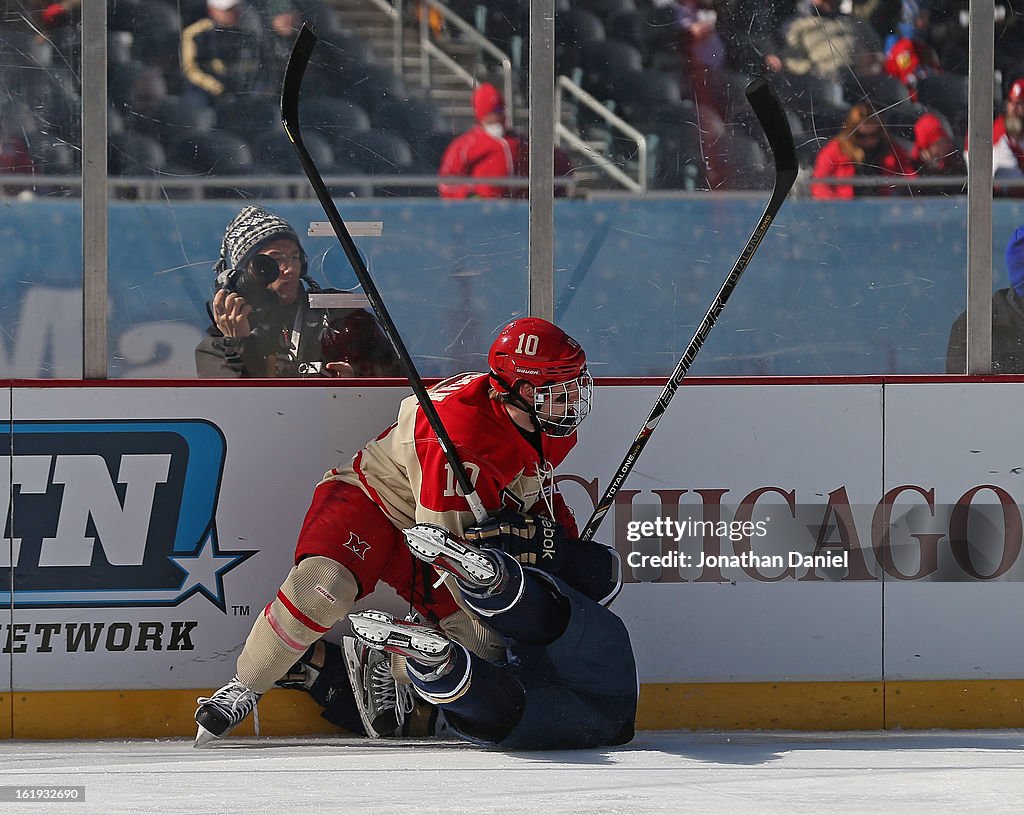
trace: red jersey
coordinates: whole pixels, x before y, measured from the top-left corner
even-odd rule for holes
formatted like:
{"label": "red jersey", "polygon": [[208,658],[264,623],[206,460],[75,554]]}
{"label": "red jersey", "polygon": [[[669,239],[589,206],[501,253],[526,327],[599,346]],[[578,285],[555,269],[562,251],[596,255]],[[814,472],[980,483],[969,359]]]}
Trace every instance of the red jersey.
{"label": "red jersey", "polygon": [[[485,508],[492,515],[505,508],[522,512],[533,511],[538,503],[549,506],[550,513],[575,537],[575,525],[563,502],[553,494],[553,468],[562,462],[576,443],[576,434],[561,438],[539,434],[540,451],[513,422],[503,404],[489,398],[489,376],[475,373],[458,375],[435,386],[429,393],[456,451]],[[349,465],[329,471],[324,480],[340,480],[357,486],[379,507],[396,527],[402,530],[422,521],[438,524],[458,534],[476,523],[464,496],[456,489],[455,477],[435,435],[413,396],[402,401],[397,422],[358,452]]]}

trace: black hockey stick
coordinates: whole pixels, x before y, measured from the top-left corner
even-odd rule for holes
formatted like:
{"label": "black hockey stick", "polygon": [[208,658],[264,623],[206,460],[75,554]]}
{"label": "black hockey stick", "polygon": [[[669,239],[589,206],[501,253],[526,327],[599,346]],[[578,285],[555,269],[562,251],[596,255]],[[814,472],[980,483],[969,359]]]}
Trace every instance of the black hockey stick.
{"label": "black hockey stick", "polygon": [[580,536],[581,540],[591,540],[642,452],[725,306],[736,285],[782,206],[797,177],[798,167],[793,138],[785,113],[770,86],[763,78],[752,80],[746,89],[746,96],[764,132],[772,152],[775,168],[775,183],[770,199],[760,220],[711,304],[654,406],[600,500]]}
{"label": "black hockey stick", "polygon": [[478,522],[486,520],[488,514],[474,488],[442,422],[407,349],[336,207],[322,178],[302,141],[299,122],[298,103],[303,77],[318,38],[311,25],[304,23],[295,42],[285,71],[281,101],[282,122],[286,133],[293,144],[303,169],[370,303],[381,323],[383,330],[399,359],[421,408],[436,436],[461,490]]}

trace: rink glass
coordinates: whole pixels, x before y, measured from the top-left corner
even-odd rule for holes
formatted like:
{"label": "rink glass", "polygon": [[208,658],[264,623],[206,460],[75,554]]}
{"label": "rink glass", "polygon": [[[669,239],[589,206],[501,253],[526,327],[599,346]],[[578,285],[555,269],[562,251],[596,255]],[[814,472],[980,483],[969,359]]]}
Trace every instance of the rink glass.
{"label": "rink glass", "polygon": [[[578,169],[569,196],[556,200],[554,223],[554,319],[585,345],[594,376],[664,376],[670,371],[757,220],[771,186],[771,161],[742,94],[749,76],[764,70],[749,39],[771,24],[751,3],[736,2],[730,16],[701,8],[698,21],[721,41],[728,64],[703,75],[675,19],[597,13],[605,41],[634,44],[647,74],[626,76],[634,52],[586,42],[600,37],[584,10],[613,4],[557,4],[556,73],[582,88],[646,137],[647,163],[641,168],[639,145],[565,90],[560,91],[561,122],[569,133],[598,146],[641,192],[634,192],[562,141]],[[437,56],[428,60],[433,108],[424,105],[422,38],[451,55],[472,75],[512,90],[510,125],[526,132],[527,5],[509,0],[452,2],[419,21],[414,3],[398,3],[399,28],[377,3],[339,1],[335,6],[305,4],[322,37],[300,107],[309,146],[348,222],[383,221],[383,235],[355,239],[423,375],[438,376],[483,365],[483,353],[498,327],[527,311],[529,211],[525,199],[448,201],[437,198],[435,174],[448,139],[470,126],[469,85],[452,75]],[[259,203],[290,220],[301,236],[323,216],[280,128],[276,96],[290,38],[275,36],[239,80],[216,99],[200,100],[181,73],[180,30],[203,17],[203,4],[107,3],[109,218],[108,376],[116,378],[194,377],[193,349],[204,334],[222,230],[244,204]],[[950,324],[966,305],[967,211],[961,176],[942,188],[868,176],[850,201],[813,199],[810,178],[817,151],[839,132],[849,105],[870,98],[885,115],[884,139],[910,150],[917,108],[878,75],[844,73],[823,88],[776,72],[767,74],[790,111],[804,172],[693,367],[694,375],[943,374]],[[12,159],[1,167],[6,262],[0,284],[6,329],[0,364],[9,378],[79,378],[82,373],[81,44],[76,16],[48,29],[14,3],[3,20],[5,157],[22,138],[34,172]],[[303,237],[312,276],[323,286],[351,289],[357,282],[333,237]],[[1024,219],[1018,202],[999,192],[993,213],[993,289],[1007,285],[1001,257],[1008,236]],[[943,58],[950,74],[967,75],[966,31],[958,14],[949,14]],[[273,6],[247,5],[241,25],[271,32]],[[1012,14],[997,24],[996,65],[1001,66],[1014,35]],[[966,109],[950,115],[955,145],[962,146]],[[400,34],[369,42],[359,28],[373,24]],[[1011,77],[995,75],[997,107]]]}

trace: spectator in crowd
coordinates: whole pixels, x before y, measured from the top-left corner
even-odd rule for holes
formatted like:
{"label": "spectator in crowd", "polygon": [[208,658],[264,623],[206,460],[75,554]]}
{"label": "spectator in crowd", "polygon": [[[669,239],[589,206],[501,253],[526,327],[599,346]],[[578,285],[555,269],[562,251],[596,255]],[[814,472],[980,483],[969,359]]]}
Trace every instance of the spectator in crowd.
{"label": "spectator in crowd", "polygon": [[[951,176],[962,177],[966,176],[966,165],[962,154],[954,144],[952,130],[949,124],[941,115],[929,112],[922,115],[914,125],[914,147],[911,155],[917,175],[921,177]],[[956,194],[964,192],[964,181],[950,186],[927,186],[914,189],[916,194]]]}
{"label": "spectator in crowd", "polygon": [[[815,160],[813,179],[867,177],[876,176],[905,177],[914,175],[914,164],[910,156],[896,143],[889,138],[878,115],[868,103],[857,103],[850,108],[842,131],[822,148]],[[850,184],[829,185],[817,183],[811,186],[812,197],[822,199],[850,199],[857,196],[890,194],[894,188],[887,186],[862,186]]]}
{"label": "spectator in crowd", "polygon": [[748,75],[761,75],[767,70],[775,74],[782,70],[780,32],[785,24],[795,13],[797,5],[796,0],[780,0],[767,4],[760,0],[726,0],[717,6],[720,30],[730,32],[725,39],[728,66],[733,70]]}
{"label": "spectator in crowd", "polygon": [[339,376],[397,376],[402,372],[376,320],[363,309],[310,309],[308,293],[322,291],[307,273],[307,259],[296,232],[287,221],[257,206],[246,207],[227,227],[217,265],[217,292],[208,307],[212,322],[207,335],[196,348],[197,375],[204,378],[289,377],[320,374]]}
{"label": "spectator in crowd", "polygon": [[67,26],[80,18],[81,8],[81,0],[23,0],[16,3],[6,3],[0,6],[0,31],[5,37],[11,34],[26,35],[38,41],[42,41],[48,37],[49,33]]}
{"label": "spectator in crowd", "polygon": [[924,78],[937,75],[943,72],[937,55],[926,39],[930,20],[930,7],[928,3],[904,3],[904,17],[897,30],[887,41],[885,69],[888,74],[898,79],[910,92],[910,98],[916,101],[916,89],[918,81]]}
{"label": "spectator in crowd", "polygon": [[882,70],[882,46],[879,36],[865,20],[843,13],[840,9],[840,0],[811,0],[805,12],[791,19],[784,29],[782,51],[777,55],[769,55],[767,65],[772,68],[780,62],[783,69],[796,75],[811,74],[830,81],[840,82],[851,74],[861,77],[876,77]]}
{"label": "spectator in crowd", "polygon": [[303,17],[299,10],[288,0],[266,0],[258,6],[259,15],[265,28],[264,42],[266,55],[266,70],[272,74],[282,75],[298,32],[303,22]]}
{"label": "spectator in crowd", "polygon": [[205,103],[214,101],[225,94],[258,93],[268,91],[271,86],[270,77],[261,69],[264,44],[261,32],[241,24],[245,5],[244,0],[207,0],[207,15],[184,29],[181,36],[181,61],[183,74],[187,82],[186,95]]}
{"label": "spectator in crowd", "polygon": [[80,15],[81,5],[81,0],[60,0],[56,2],[36,2],[39,26],[47,31],[63,27],[77,20]]}
{"label": "spectator in crowd", "polygon": [[1017,179],[1024,178],[1024,78],[1013,81],[1006,98],[1004,112],[995,120],[993,128],[993,169],[994,179]]}
{"label": "spectator in crowd", "polygon": [[[27,141],[22,134],[6,128],[0,122],[0,174],[33,174],[35,170],[34,163]],[[13,185],[0,187],[0,190],[5,194],[16,195],[23,189]]]}
{"label": "spectator in crowd", "polygon": [[[525,178],[529,176],[528,156],[528,143],[525,137],[507,126],[505,98],[495,86],[484,82],[473,91],[472,102],[476,123],[471,129],[456,137],[447,147],[442,157],[439,173],[441,177],[471,177],[485,179],[517,177]],[[495,198],[510,197],[525,198],[529,194],[525,187],[511,187],[493,183],[465,184],[442,183],[438,188],[442,198]],[[571,176],[572,168],[567,156],[556,148],[554,159],[554,174],[556,178]],[[556,195],[565,192],[556,187]]]}
{"label": "spectator in crowd", "polygon": [[[1024,227],[1018,227],[1008,243],[1005,254],[1005,264],[1011,286],[995,291],[992,302],[992,373],[1024,373]],[[966,312],[962,312],[954,321],[948,343],[946,373],[966,373]]]}
{"label": "spectator in crowd", "polygon": [[696,103],[699,109],[711,109],[725,122],[728,118],[728,94],[724,43],[717,30],[717,13],[712,7],[711,0],[678,0],[677,11],[683,42],[683,66]]}

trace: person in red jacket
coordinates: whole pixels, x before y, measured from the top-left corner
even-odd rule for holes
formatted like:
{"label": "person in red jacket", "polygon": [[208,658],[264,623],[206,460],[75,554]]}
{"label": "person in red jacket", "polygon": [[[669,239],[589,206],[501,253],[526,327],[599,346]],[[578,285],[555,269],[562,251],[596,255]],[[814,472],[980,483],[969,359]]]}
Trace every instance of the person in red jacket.
{"label": "person in red jacket", "polygon": [[[914,165],[910,156],[896,143],[889,139],[876,112],[867,103],[858,103],[851,107],[842,131],[821,149],[816,159],[813,175],[815,179],[879,176],[905,177],[915,175]],[[889,186],[856,186],[852,184],[819,184],[811,184],[812,197],[820,199],[850,199],[856,196],[891,194],[894,188]]]}
{"label": "person in red jacket", "polygon": [[[508,128],[505,100],[499,90],[489,83],[483,83],[473,92],[472,101],[477,124],[451,141],[442,157],[439,176],[490,179],[514,177],[528,177],[528,142],[524,136]],[[527,198],[527,187],[512,187],[494,183],[468,184],[439,184],[441,198],[502,198],[506,197]],[[561,177],[572,175],[572,167],[564,153],[556,148],[554,159],[554,176]],[[564,194],[564,188],[556,188],[556,194]]]}
{"label": "person in red jacket", "polygon": [[995,121],[993,127],[993,173],[995,178],[1024,178],[1024,79],[1017,79],[1011,86],[1006,98],[1004,112]]}
{"label": "person in red jacket", "polygon": [[917,101],[917,85],[919,80],[943,73],[938,56],[928,41],[930,26],[930,4],[926,2],[903,3],[902,21],[897,25],[897,31],[887,39],[886,50],[885,71],[906,86],[913,101]]}

